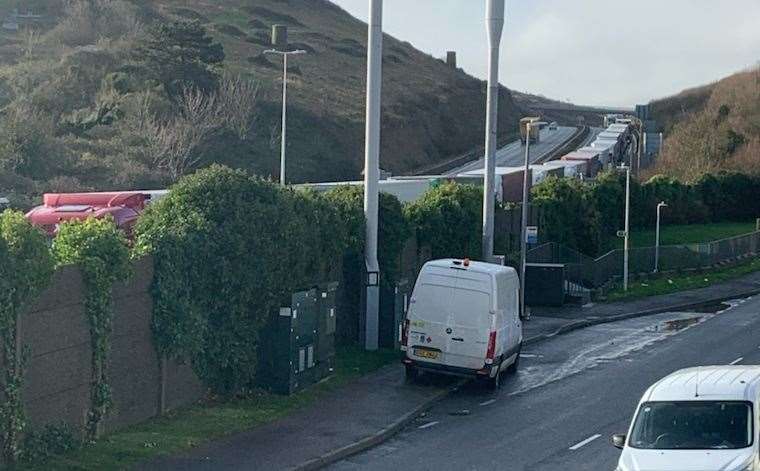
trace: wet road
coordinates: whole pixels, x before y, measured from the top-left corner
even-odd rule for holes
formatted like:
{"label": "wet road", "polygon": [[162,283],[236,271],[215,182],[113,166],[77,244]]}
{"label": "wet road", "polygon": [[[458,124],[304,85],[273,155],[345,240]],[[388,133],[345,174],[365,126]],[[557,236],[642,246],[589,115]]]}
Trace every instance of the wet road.
{"label": "wet road", "polygon": [[724,305],[716,314],[672,313],[598,326],[575,332],[529,348],[523,354],[519,373],[506,381],[500,392],[489,393],[473,385],[467,385],[431,410],[395,438],[376,448],[331,466],[332,470],[378,470],[401,469],[438,470],[582,471],[615,469],[620,451],[611,446],[609,439],[613,433],[625,432],[641,394],[654,382],[676,370],[690,366],[733,363],[760,364],[760,297]]}

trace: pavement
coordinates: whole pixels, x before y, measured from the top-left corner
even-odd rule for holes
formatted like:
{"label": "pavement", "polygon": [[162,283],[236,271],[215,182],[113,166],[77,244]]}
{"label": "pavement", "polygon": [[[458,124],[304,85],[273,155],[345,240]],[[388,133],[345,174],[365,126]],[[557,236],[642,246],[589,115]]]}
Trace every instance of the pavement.
{"label": "pavement", "polygon": [[[402,365],[394,364],[365,376],[323,397],[317,405],[303,409],[283,419],[194,449],[182,455],[167,457],[144,463],[136,468],[142,470],[207,470],[294,469],[303,470],[318,469],[376,447],[417,421],[422,414],[453,393],[455,397],[465,384],[441,377],[410,385],[404,382]],[[760,272],[742,278],[701,289],[625,302],[591,305],[584,307],[534,308],[532,319],[524,323],[525,340],[531,349],[562,342],[570,342],[572,338],[597,329],[612,328],[601,324],[617,325],[612,322],[650,322],[639,318],[669,312],[688,310],[700,305],[749,296],[760,292]],[[390,469],[402,463],[379,461],[390,466],[372,469]],[[479,469],[469,465],[459,468],[444,465],[441,469]],[[432,469],[436,466],[419,463],[422,469]],[[590,340],[582,340],[580,345],[586,347]],[[482,435],[471,430],[473,437]],[[455,447],[459,444],[455,441],[448,445]],[[543,437],[536,437],[537,442],[543,442]],[[548,342],[561,334],[569,334]],[[562,353],[564,359],[570,354]],[[509,421],[503,416],[504,424]]]}
{"label": "pavement", "polygon": [[[540,131],[540,135],[539,144],[531,144],[531,162],[533,163],[542,158],[562,145],[572,138],[577,131],[576,127],[559,127],[555,130],[549,130],[547,127]],[[525,156],[525,147],[517,140],[497,150],[496,155],[496,165],[502,167],[513,167],[523,165]],[[446,175],[453,176],[462,173],[482,169],[484,166],[484,158],[483,158],[450,171]]]}

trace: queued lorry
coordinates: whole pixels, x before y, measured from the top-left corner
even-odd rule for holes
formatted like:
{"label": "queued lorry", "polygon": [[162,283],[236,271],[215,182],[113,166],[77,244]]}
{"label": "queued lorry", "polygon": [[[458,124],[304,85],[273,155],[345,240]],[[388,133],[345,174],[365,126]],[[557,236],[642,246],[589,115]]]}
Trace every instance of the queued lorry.
{"label": "queued lorry", "polygon": [[[520,120],[520,128],[521,142],[524,146],[529,138],[532,145],[540,141],[540,131],[541,127],[539,123],[541,123],[541,117],[525,117]],[[530,133],[528,133],[528,124],[530,124]]]}

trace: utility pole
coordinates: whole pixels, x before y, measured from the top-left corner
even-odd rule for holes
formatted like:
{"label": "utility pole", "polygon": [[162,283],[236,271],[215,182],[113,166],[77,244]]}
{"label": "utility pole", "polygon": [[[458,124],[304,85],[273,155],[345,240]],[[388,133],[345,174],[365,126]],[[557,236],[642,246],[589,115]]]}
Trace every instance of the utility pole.
{"label": "utility pole", "polygon": [[383,0],[369,0],[369,12],[367,60],[367,79],[365,153],[364,209],[366,221],[365,256],[366,276],[366,289],[364,317],[364,342],[366,350],[378,350],[379,330],[380,273],[377,253],[378,243],[379,181],[379,166],[381,115],[381,100],[383,37],[382,24]]}
{"label": "utility pole", "polygon": [[626,195],[624,241],[624,266],[623,281],[624,291],[628,292],[629,276],[629,248],[630,226],[630,192],[631,170],[631,165],[625,167],[626,173]]}
{"label": "utility pole", "polygon": [[530,161],[530,146],[531,122],[526,123],[526,143],[524,169],[522,206],[521,217],[521,252],[520,281],[521,285],[520,290],[520,310],[519,314],[523,319],[527,319],[525,304],[525,289],[527,249],[527,242],[528,204],[529,194],[528,187],[529,183]]}
{"label": "utility pole", "polygon": [[662,208],[668,207],[664,201],[657,204],[656,217],[656,235],[655,254],[654,273],[657,273],[659,270],[659,262],[660,240],[660,228],[661,212]]}
{"label": "utility pole", "polygon": [[499,87],[499,65],[500,47],[504,24],[505,8],[505,0],[486,0],[487,12],[486,22],[489,45],[486,131],[484,188],[482,236],[482,256],[484,262],[492,262],[494,254],[495,167],[495,161],[497,144]]}
{"label": "utility pole", "polygon": [[281,146],[280,171],[280,185],[285,186],[286,184],[286,162],[287,140],[287,95],[288,73],[288,57],[292,55],[299,55],[306,54],[306,51],[302,50],[289,51],[280,51],[273,49],[264,51],[265,54],[281,55],[283,58],[283,78],[282,115]]}

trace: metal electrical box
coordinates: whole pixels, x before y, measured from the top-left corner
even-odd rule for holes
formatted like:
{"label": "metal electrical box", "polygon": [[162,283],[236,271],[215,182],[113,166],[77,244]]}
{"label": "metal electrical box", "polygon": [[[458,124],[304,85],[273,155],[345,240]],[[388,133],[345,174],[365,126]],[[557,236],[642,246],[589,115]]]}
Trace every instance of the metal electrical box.
{"label": "metal electrical box", "polygon": [[380,311],[380,317],[379,342],[380,346],[384,348],[399,349],[400,345],[402,324],[405,318],[412,286],[407,279],[402,279],[396,283],[393,287],[384,287],[381,294]]}
{"label": "metal electrical box", "polygon": [[319,381],[334,372],[335,352],[335,327],[337,283],[329,283],[310,290],[294,293],[291,298],[289,306],[284,306],[271,316],[267,325],[261,332],[257,378],[260,386],[280,394],[291,394]]}

